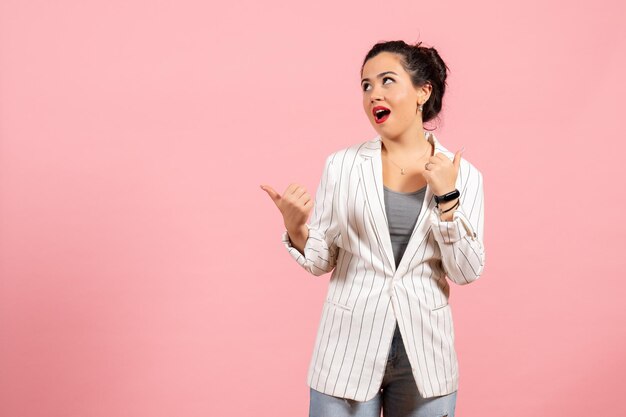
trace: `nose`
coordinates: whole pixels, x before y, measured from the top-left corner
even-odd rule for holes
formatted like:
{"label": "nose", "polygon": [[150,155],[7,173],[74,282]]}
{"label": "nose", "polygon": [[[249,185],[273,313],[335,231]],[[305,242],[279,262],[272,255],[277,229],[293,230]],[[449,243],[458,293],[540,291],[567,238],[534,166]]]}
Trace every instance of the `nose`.
{"label": "nose", "polygon": [[378,101],[384,100],[384,97],[379,92],[379,87],[372,85],[372,87],[370,93],[370,103],[374,103]]}

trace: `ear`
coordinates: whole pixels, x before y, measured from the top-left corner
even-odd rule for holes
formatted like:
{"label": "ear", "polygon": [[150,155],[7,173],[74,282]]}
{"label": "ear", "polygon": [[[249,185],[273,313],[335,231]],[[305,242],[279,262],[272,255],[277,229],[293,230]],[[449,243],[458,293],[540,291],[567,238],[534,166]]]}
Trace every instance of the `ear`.
{"label": "ear", "polygon": [[426,82],[421,88],[423,95],[424,100],[427,101],[429,98],[432,92],[432,84],[431,86],[430,82]]}

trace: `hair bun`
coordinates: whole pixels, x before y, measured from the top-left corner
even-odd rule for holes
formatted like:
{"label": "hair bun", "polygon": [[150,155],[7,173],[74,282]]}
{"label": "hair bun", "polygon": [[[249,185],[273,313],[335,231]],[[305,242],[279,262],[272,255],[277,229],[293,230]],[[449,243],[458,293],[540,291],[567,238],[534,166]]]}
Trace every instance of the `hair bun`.
{"label": "hair bun", "polygon": [[447,78],[448,74],[448,68],[436,49],[433,47],[428,48],[424,48],[424,52],[425,51],[435,72],[442,83],[444,83]]}

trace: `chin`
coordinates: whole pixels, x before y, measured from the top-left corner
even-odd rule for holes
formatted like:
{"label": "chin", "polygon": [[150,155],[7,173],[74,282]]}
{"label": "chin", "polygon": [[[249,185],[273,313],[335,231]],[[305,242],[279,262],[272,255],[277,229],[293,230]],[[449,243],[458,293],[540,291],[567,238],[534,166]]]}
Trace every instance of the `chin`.
{"label": "chin", "polygon": [[393,129],[388,125],[382,124],[384,125],[379,125],[375,123],[374,124],[374,128],[377,132],[381,133],[385,132],[384,133],[388,136],[394,137],[397,133],[396,130],[398,129]]}

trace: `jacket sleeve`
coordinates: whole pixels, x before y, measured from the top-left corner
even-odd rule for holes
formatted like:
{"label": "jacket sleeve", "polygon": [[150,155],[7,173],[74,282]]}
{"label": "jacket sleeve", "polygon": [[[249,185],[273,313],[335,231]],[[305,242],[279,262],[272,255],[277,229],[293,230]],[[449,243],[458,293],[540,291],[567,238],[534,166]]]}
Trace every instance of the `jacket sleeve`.
{"label": "jacket sleeve", "polygon": [[476,168],[471,167],[469,173],[472,177],[467,179],[467,185],[460,196],[460,205],[456,208],[451,221],[442,221],[435,209],[431,214],[431,221],[434,237],[440,246],[443,267],[449,279],[460,285],[468,284],[478,279],[483,272],[485,260],[485,252],[483,243],[484,221],[484,207],[483,176]]}
{"label": "jacket sleeve", "polygon": [[316,276],[320,276],[333,270],[336,265],[338,252],[337,240],[340,234],[337,212],[335,208],[337,193],[336,180],[333,170],[333,154],[327,157],[321,179],[316,192],[312,217],[306,225],[308,229],[309,235],[304,247],[304,253],[300,253],[298,249],[292,246],[287,230],[282,233],[282,241],[291,256],[308,272]]}

